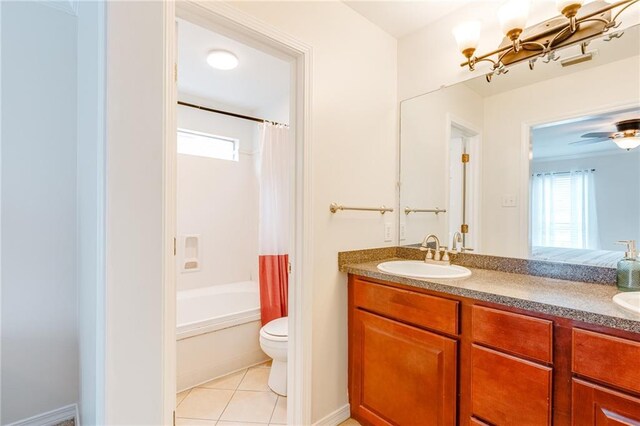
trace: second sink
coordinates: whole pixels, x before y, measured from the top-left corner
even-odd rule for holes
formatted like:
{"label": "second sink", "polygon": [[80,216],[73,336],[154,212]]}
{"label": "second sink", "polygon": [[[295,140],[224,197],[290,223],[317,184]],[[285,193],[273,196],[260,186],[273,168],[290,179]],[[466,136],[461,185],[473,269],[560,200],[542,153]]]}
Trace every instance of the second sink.
{"label": "second sink", "polygon": [[380,271],[403,276],[417,278],[429,278],[433,279],[452,278],[464,278],[471,275],[470,269],[455,265],[440,265],[428,263],[421,261],[389,261],[379,264],[377,267]]}
{"label": "second sink", "polygon": [[617,294],[613,297],[613,301],[620,306],[630,311],[640,314],[640,291],[636,292],[632,292],[622,293]]}

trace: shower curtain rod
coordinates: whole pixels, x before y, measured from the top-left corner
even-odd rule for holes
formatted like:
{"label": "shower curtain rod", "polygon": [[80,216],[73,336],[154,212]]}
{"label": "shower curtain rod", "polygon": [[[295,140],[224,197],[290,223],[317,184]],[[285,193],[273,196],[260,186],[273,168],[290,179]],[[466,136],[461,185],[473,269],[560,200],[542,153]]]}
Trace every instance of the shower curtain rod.
{"label": "shower curtain rod", "polygon": [[289,127],[287,124],[278,123],[273,121],[263,119],[245,115],[235,113],[206,107],[198,105],[180,101],[176,104],[180,105],[202,110],[205,111],[234,117],[257,122],[262,123],[271,123],[275,125],[279,125]]}

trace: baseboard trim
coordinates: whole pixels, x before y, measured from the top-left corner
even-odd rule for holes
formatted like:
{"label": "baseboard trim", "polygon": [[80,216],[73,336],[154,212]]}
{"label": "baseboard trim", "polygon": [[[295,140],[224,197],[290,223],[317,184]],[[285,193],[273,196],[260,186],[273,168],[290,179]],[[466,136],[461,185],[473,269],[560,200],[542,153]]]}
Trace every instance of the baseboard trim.
{"label": "baseboard trim", "polygon": [[74,419],[76,426],[79,426],[78,408],[77,404],[72,404],[22,420],[12,423],[6,426],[53,426],[64,421]]}
{"label": "baseboard trim", "polygon": [[350,418],[350,405],[348,403],[314,423],[313,426],[336,426]]}

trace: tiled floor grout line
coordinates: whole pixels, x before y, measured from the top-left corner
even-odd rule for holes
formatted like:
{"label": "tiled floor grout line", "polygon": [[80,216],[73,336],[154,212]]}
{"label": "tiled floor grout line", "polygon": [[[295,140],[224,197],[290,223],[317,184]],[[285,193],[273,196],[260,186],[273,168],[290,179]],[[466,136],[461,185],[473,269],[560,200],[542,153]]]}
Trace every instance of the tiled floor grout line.
{"label": "tiled floor grout line", "polygon": [[273,418],[273,416],[278,405],[278,402],[280,397],[279,394],[276,398],[276,403],[274,405],[271,415],[267,424],[271,424],[271,422]]}
{"label": "tiled floor grout line", "polygon": [[238,390],[238,388],[246,376],[246,375],[249,370],[249,368],[247,368],[235,387],[232,394],[230,399],[227,402],[219,417],[216,421],[216,426],[224,414],[230,403],[233,399]]}
{"label": "tiled floor grout line", "polygon": [[187,394],[185,396],[176,406],[176,411],[179,405],[180,407],[180,403],[181,405],[189,395],[194,388],[189,388],[191,389],[186,390]]}

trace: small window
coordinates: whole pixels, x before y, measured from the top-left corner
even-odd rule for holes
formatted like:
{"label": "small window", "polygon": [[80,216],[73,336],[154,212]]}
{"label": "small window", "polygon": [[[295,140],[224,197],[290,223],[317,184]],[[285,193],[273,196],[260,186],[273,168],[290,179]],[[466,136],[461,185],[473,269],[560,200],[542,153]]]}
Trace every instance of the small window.
{"label": "small window", "polygon": [[177,153],[182,154],[234,161],[238,161],[238,140],[234,139],[221,137],[189,130],[179,129],[177,133]]}

